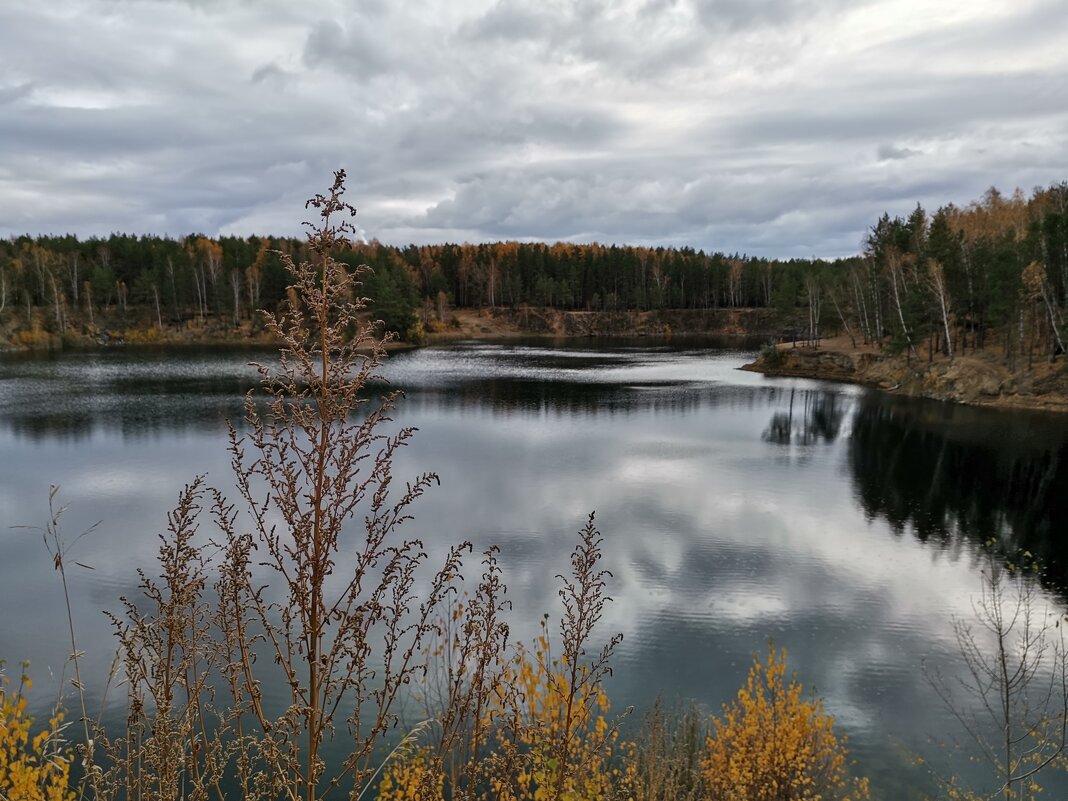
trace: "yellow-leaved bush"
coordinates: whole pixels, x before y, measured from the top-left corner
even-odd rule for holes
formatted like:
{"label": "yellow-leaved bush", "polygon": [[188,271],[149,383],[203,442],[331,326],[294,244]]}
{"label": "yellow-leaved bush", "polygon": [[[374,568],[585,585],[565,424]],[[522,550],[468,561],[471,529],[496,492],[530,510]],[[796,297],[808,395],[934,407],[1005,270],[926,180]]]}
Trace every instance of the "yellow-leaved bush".
{"label": "yellow-leaved bush", "polygon": [[770,648],[766,663],[755,660],[745,684],[732,703],[725,706],[722,716],[714,720],[702,766],[708,801],[862,801],[870,797],[867,780],[850,778],[844,740],[833,731],[833,718],[825,712],[821,700],[804,697],[803,686],[794,678],[786,679],[786,652]]}
{"label": "yellow-leaved bush", "polygon": [[429,746],[422,746],[406,752],[394,755],[385,766],[379,786],[377,797],[380,801],[417,801],[424,798],[444,798],[445,780],[445,772],[437,768]]}
{"label": "yellow-leaved bush", "polygon": [[[493,796],[508,801],[542,801],[553,798],[590,800],[628,796],[626,789],[633,780],[633,743],[622,741],[612,718],[610,704],[603,685],[598,682],[586,692],[577,693],[569,706],[569,687],[568,666],[563,659],[553,661],[547,634],[543,631],[530,651],[521,647],[502,680],[518,689],[522,705],[511,713],[519,717],[520,725],[515,728],[517,744],[526,755],[516,783],[495,786]],[[568,742],[566,765],[559,762],[559,744],[565,737]]]}
{"label": "yellow-leaved bush", "polygon": [[[492,712],[493,734],[486,752],[477,756],[484,764],[485,784],[466,796],[504,801],[546,801],[557,798],[578,801],[631,797],[635,773],[634,744],[620,738],[605,690],[598,681],[587,687],[579,680],[580,692],[570,693],[569,670],[563,659],[553,659],[544,622],[542,632],[530,648],[520,647],[497,676],[498,691]],[[384,769],[378,789],[379,801],[418,801],[422,799],[453,797],[446,791],[454,785],[447,770],[436,776],[432,748],[426,746],[403,751],[393,756]],[[566,763],[561,764],[560,752],[566,752]],[[568,747],[560,749],[565,739]]]}
{"label": "yellow-leaved bush", "polygon": [[49,720],[47,726],[32,734],[34,719],[28,714],[25,693],[31,686],[31,680],[23,674],[16,689],[12,691],[9,677],[0,672],[0,797],[6,801],[73,801],[74,793],[70,788],[70,773],[71,758],[59,734],[64,716],[58,711]]}

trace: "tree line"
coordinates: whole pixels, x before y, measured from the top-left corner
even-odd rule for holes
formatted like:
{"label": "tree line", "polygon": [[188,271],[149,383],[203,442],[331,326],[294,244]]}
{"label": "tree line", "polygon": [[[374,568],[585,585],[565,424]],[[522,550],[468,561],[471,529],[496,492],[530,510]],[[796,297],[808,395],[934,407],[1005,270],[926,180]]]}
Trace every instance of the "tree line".
{"label": "tree line", "polygon": [[[450,308],[509,308],[535,306],[597,311],[771,307],[793,335],[817,341],[832,331],[892,352],[947,356],[1000,344],[1011,364],[1064,350],[1064,318],[1068,305],[1068,182],[1006,196],[992,188],[968,206],[945,205],[931,215],[919,206],[906,217],[883,216],[867,231],[860,256],[834,260],[777,260],[683,248],[532,242],[390,246],[378,242],[358,243],[338,258],[350,266],[370,265],[363,292],[375,299],[372,312],[402,336],[414,323],[445,323]],[[275,310],[286,298],[287,279],[282,259],[308,259],[306,242],[295,238],[192,235],[180,238],[115,234],[109,237],[23,236],[0,241],[0,318],[18,314],[60,334],[76,321],[92,326],[100,311],[125,313],[130,305],[149,311],[159,326],[198,318],[235,323],[256,319],[255,309]]]}
{"label": "tree line", "polygon": [[[778,261],[680,248],[508,242],[395,247],[376,242],[358,243],[338,258],[353,267],[366,263],[374,271],[364,277],[364,292],[375,300],[375,310],[393,330],[401,332],[417,320],[444,319],[449,308],[491,308],[535,306],[595,311],[762,307],[793,304],[800,285],[798,276],[822,263],[815,261]],[[73,236],[18,237],[0,241],[0,314],[21,312],[29,319],[36,309],[47,314],[46,325],[62,330],[72,309],[91,320],[96,312],[135,305],[151,309],[161,322],[211,316],[240,322],[258,308],[273,310],[285,299],[287,282],[281,259],[286,255],[298,261],[307,257],[303,240],[278,237],[208,237],[197,234],[177,239],[117,234],[80,240]]]}
{"label": "tree line", "polygon": [[851,338],[912,356],[941,354],[950,358],[959,353],[985,349],[997,341],[1012,368],[1026,358],[1029,365],[1036,356],[1053,356],[1064,351],[1064,320],[1068,302],[1068,182],[1034,190],[1029,197],[1019,190],[1007,197],[992,187],[980,199],[963,208],[948,204],[930,215],[919,206],[906,218],[884,216],[868,231],[863,258],[847,261],[842,269],[824,272],[820,284],[808,290],[810,307],[826,298],[840,326]]}

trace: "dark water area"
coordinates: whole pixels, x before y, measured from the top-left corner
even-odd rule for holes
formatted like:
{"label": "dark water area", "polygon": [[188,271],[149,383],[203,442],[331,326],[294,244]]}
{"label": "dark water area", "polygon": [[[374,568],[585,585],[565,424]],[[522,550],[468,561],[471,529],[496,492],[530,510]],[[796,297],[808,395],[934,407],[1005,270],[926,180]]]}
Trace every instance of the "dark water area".
{"label": "dark water area", "polygon": [[946,547],[962,536],[978,543],[994,541],[1005,551],[1027,550],[1039,557],[1046,585],[1057,591],[1068,586],[1068,425],[1055,418],[1043,425],[1026,413],[962,407],[870,394],[862,397],[855,415],[848,456],[856,495],[867,515],[887,519],[895,532],[907,531],[919,540]]}
{"label": "dark water area", "polygon": [[[963,732],[921,676],[925,661],[950,675],[961,670],[952,621],[971,615],[988,540],[1002,553],[1027,548],[1044,563],[1042,605],[1063,612],[1068,575],[1068,419],[1050,415],[977,409],[892,397],[850,386],[795,379],[773,379],[736,370],[752,353],[711,342],[467,343],[393,354],[385,371],[392,384],[407,391],[396,420],[420,429],[395,466],[398,478],[435,470],[442,481],[416,505],[409,533],[424,538],[432,561],[459,539],[498,545],[512,602],[514,638],[532,638],[543,613],[557,614],[555,574],[564,571],[578,527],[596,509],[614,596],[601,631],[624,633],[609,690],[615,707],[648,708],[656,698],[693,700],[714,713],[742,684],[753,654],[783,645],[799,678],[822,696],[880,797],[908,799],[930,785],[915,757],[943,758],[930,742],[962,740]],[[100,610],[117,610],[119,596],[137,592],[137,567],[151,570],[165,516],[185,483],[202,473],[224,490],[231,486],[224,420],[240,420],[244,393],[257,379],[249,360],[272,360],[267,350],[143,350],[0,356],[0,659],[32,659],[38,708],[54,700],[66,652],[62,595],[38,532],[9,526],[45,523],[49,485],[59,485],[68,539],[97,522],[71,556],[92,568],[71,571],[75,615],[89,675],[103,677],[111,660],[110,628]]]}

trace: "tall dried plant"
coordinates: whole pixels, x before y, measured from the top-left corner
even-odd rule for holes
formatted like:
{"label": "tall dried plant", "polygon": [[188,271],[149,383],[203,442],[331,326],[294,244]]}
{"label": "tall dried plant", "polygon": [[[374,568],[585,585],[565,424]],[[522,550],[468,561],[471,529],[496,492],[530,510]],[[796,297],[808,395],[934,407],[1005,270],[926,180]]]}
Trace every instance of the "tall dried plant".
{"label": "tall dried plant", "polygon": [[611,577],[610,571],[600,568],[603,538],[594,524],[594,516],[591,512],[586,525],[580,532],[580,540],[572,552],[570,575],[557,575],[562,585],[558,593],[564,609],[560,622],[560,633],[563,649],[561,671],[554,677],[563,701],[550,738],[552,755],[560,768],[557,772],[554,793],[556,799],[562,798],[569,780],[568,771],[580,733],[590,725],[596,698],[603,693],[602,685],[605,678],[611,674],[610,662],[613,651],[622,640],[622,634],[615,634],[597,651],[587,654],[591,638],[602,618],[606,602],[611,599],[606,593],[606,579]]}
{"label": "tall dried plant", "polygon": [[706,796],[701,765],[707,738],[708,719],[694,704],[669,707],[659,698],[645,714],[640,728],[635,750],[636,796],[641,801],[699,801]]}
{"label": "tall dried plant", "polygon": [[[242,513],[199,478],[183,491],[161,542],[159,579],[142,575],[142,596],[115,619],[130,700],[126,735],[111,739],[98,731],[105,758],[96,769],[98,795],[124,795],[127,799],[225,798],[235,786],[243,797],[313,801],[341,787],[356,799],[374,772],[383,738],[397,723],[404,691],[425,674],[424,645],[458,583],[467,542],[450,547],[441,565],[429,567],[422,541],[401,535],[412,504],[438,477],[427,472],[396,488],[392,461],[414,432],[410,427],[389,431],[398,390],[371,400],[368,386],[378,383],[388,335],[379,338],[358,292],[366,266],[352,271],[334,257],[349,244],[354,208],[343,200],[345,173],[338,171],[330,191],[307,202],[320,218],[308,225],[308,262],[279,253],[292,278],[288,307],[266,321],[282,345],[276,367],[260,365],[261,393],[249,392],[245,403],[246,434],[230,426],[229,445]],[[344,739],[343,757],[328,765],[322,750],[331,739]],[[479,715],[468,700],[458,699],[460,716]],[[283,686],[283,699],[272,698],[263,688]],[[499,630],[490,620],[487,637],[497,638]],[[206,518],[214,534],[197,532]],[[493,561],[486,580],[498,582]]]}
{"label": "tall dried plant", "polygon": [[[268,403],[262,412],[251,392],[246,401],[247,439],[255,455],[246,459],[245,442],[231,430],[231,450],[240,493],[255,521],[247,548],[231,548],[226,574],[284,674],[289,691],[289,707],[272,722],[258,705],[259,726],[279,740],[278,752],[292,755],[274,766],[288,776],[287,784],[309,801],[348,777],[358,788],[372,770],[370,764],[377,740],[398,721],[395,706],[401,690],[423,671],[419,649],[447,595],[454,591],[466,543],[452,547],[423,592],[416,575],[426,558],[421,541],[398,536],[411,505],[438,477],[425,472],[393,494],[392,459],[414,432],[409,428],[383,434],[400,393],[393,390],[372,405],[364,389],[379,380],[385,341],[376,336],[373,322],[361,319],[367,301],[356,294],[364,267],[352,272],[332,255],[348,244],[355,209],[342,200],[345,173],[341,171],[328,195],[316,195],[307,205],[319,210],[320,222],[309,226],[310,262],[295,263],[286,253],[280,256],[293,277],[298,302],[267,323],[282,344],[279,369],[259,368]],[[352,741],[342,764],[328,777],[320,752],[324,740],[332,735],[340,714]],[[262,552],[262,566],[281,582],[282,600],[273,600],[251,581],[251,549]],[[253,698],[260,687],[249,673],[241,689]],[[361,520],[362,533],[344,538],[346,525]],[[300,755],[285,745],[304,739]],[[228,543],[241,539],[228,526]]]}

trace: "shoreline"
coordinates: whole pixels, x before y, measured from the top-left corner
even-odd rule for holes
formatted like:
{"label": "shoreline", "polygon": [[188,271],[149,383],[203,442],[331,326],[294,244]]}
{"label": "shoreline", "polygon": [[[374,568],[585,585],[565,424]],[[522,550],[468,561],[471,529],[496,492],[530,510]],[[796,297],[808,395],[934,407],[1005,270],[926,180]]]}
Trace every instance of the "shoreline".
{"label": "shoreline", "polygon": [[819,348],[782,344],[775,346],[774,355],[765,349],[755,360],[738,368],[770,376],[836,381],[866,386],[891,394],[987,408],[1016,409],[1064,414],[1068,413],[1068,368],[1063,360],[1032,365],[1029,369],[1010,371],[999,356],[989,351],[968,354],[950,359],[940,356],[931,360],[884,354],[868,347],[854,347],[843,337],[824,340]]}
{"label": "shoreline", "polygon": [[[441,317],[417,322],[405,340],[397,339],[387,344],[387,350],[394,351],[466,340],[499,341],[526,339],[561,339],[578,340],[600,337],[667,339],[674,337],[719,337],[735,339],[771,339],[776,329],[772,313],[765,309],[687,309],[644,311],[568,311],[545,307],[450,308]],[[246,320],[238,323],[217,318],[169,320],[162,327],[142,309],[125,319],[99,319],[93,325],[74,317],[62,334],[47,331],[39,314],[32,326],[8,324],[0,333],[0,353],[150,346],[277,346],[278,342],[263,329]]]}
{"label": "shoreline", "polygon": [[[893,394],[982,407],[1068,413],[1068,367],[1062,357],[1052,364],[1043,360],[1026,369],[1010,371],[998,354],[990,350],[959,355],[951,360],[939,355],[929,359],[885,354],[869,346],[857,346],[842,336],[822,340],[818,348],[786,342],[764,350],[757,358],[739,369],[771,376],[804,378],[858,384]],[[504,342],[526,340],[584,340],[594,338],[646,339],[650,342],[709,337],[738,340],[770,339],[775,320],[763,309],[662,310],[658,311],[564,311],[548,308],[520,307],[516,308],[451,309],[446,322],[435,320],[419,331],[418,341],[396,339],[386,344],[387,351],[396,352],[463,341]],[[39,329],[12,331],[0,348],[0,355],[51,351],[154,347],[278,347],[278,342],[264,330],[247,322],[237,325],[217,320],[170,323],[161,330],[141,319],[128,326],[81,328],[59,336]]]}

